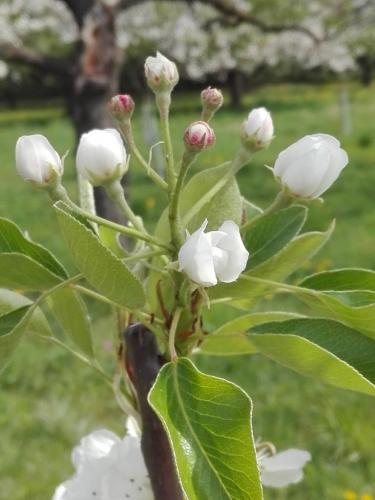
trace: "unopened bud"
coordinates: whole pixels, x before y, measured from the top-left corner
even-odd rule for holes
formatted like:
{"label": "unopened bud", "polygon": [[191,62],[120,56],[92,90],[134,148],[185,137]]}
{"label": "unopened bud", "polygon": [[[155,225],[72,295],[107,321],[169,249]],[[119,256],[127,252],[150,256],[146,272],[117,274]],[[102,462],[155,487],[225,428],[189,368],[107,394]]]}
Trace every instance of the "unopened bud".
{"label": "unopened bud", "polygon": [[130,95],[126,94],[120,94],[122,95],[117,95],[112,98],[108,104],[108,108],[111,113],[115,118],[119,120],[126,119],[130,119],[132,116],[134,111],[135,105],[134,101]]}
{"label": "unopened bud", "polygon": [[179,77],[178,71],[175,63],[171,61],[159,52],[158,51],[156,57],[148,57],[145,62],[145,75],[149,86],[155,93],[164,92],[171,92],[175,85],[178,83]]}
{"label": "unopened bud", "polygon": [[197,152],[206,149],[215,143],[215,135],[213,130],[206,122],[202,121],[192,122],[185,131],[184,136],[184,141],[187,149],[191,151],[195,151]]}
{"label": "unopened bud", "polygon": [[256,108],[251,111],[242,126],[242,142],[247,149],[255,150],[262,149],[268,146],[272,140],[274,131],[273,123],[270,112],[264,108]]}
{"label": "unopened bud", "polygon": [[21,137],[17,140],[16,147],[16,168],[19,175],[24,179],[39,187],[45,187],[56,183],[57,179],[63,175],[63,161],[44,135],[36,134]]}
{"label": "unopened bud", "polygon": [[210,120],[214,114],[223,104],[224,99],[221,91],[215,88],[208,87],[201,92],[201,100],[203,109],[202,114],[203,119],[206,121]]}
{"label": "unopened bud", "polygon": [[127,167],[127,158],[125,148],[120,135],[116,129],[105,129],[103,130],[95,129],[82,135],[77,149],[76,162],[77,168],[80,174],[90,182],[94,186],[102,185],[120,179],[126,173]]}

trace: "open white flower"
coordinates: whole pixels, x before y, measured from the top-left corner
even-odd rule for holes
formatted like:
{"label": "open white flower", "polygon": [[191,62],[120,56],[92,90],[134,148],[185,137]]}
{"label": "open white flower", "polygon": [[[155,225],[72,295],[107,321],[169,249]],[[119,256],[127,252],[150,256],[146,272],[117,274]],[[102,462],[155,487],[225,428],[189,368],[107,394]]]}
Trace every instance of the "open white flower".
{"label": "open white flower", "polygon": [[18,139],[16,145],[16,167],[18,174],[26,180],[40,187],[46,186],[55,180],[59,176],[63,175],[63,164],[61,158],[49,142],[46,137],[40,134],[23,136]]}
{"label": "open white flower", "polygon": [[238,225],[232,221],[225,221],[217,231],[204,232],[209,221],[205,220],[201,227],[190,236],[181,248],[178,255],[179,265],[179,270],[185,272],[192,280],[200,285],[207,287],[216,285],[218,281],[228,283],[235,281],[245,268],[248,260],[249,254],[244,245],[241,238]]}
{"label": "open white flower", "polygon": [[280,488],[284,487],[288,485],[300,482],[303,478],[303,468],[311,458],[310,453],[304,450],[294,449],[289,449],[270,456],[261,452],[257,454],[257,459],[260,470],[262,484],[267,487]]}
{"label": "open white flower", "polygon": [[111,432],[106,430],[98,430],[83,438],[78,446],[73,450],[72,461],[76,471],[75,475],[57,487],[52,500],[124,500],[128,499],[135,500],[152,500],[153,496],[150,482],[141,451],[139,437],[127,435],[123,440]]}
{"label": "open white flower", "polygon": [[76,162],[79,173],[95,186],[99,185],[119,179],[125,174],[127,168],[126,153],[124,145],[120,135],[118,131],[111,128],[101,130],[95,129],[82,135],[77,149]]}
{"label": "open white flower", "polygon": [[274,167],[274,176],[283,186],[289,193],[295,196],[305,198],[317,198],[327,190],[338,177],[348,162],[348,155],[340,146],[340,142],[333,136],[326,134],[306,135],[279,154]]}

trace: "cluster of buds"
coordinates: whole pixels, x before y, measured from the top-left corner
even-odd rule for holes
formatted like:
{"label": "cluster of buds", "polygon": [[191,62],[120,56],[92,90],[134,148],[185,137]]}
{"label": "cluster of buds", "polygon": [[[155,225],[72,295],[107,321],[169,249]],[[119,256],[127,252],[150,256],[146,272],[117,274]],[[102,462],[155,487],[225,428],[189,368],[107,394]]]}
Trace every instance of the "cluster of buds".
{"label": "cluster of buds", "polygon": [[[282,190],[292,197],[310,199],[317,198],[332,185],[348,162],[348,156],[334,137],[324,134],[307,135],[278,154],[273,170],[276,180],[282,185]],[[115,129],[91,130],[82,136],[77,150],[76,162],[79,173],[95,186],[111,183],[120,179],[128,171],[127,154],[120,135]],[[53,187],[58,184],[63,173],[63,160],[44,136],[36,134],[19,138],[16,145],[16,167],[19,174],[26,180],[39,187]],[[202,120],[190,123],[183,135],[186,151],[195,154],[212,146],[215,141],[215,134],[208,122],[223,103],[223,96],[220,90],[209,87],[201,92],[202,112]],[[274,135],[274,128],[270,111],[261,107],[252,110],[242,125],[241,141],[244,150],[253,153],[270,145]],[[170,94],[179,79],[177,66],[158,51],[156,57],[147,57],[145,64],[145,74],[148,84],[158,97]],[[132,145],[131,128],[130,122],[135,106],[134,101],[130,95],[124,94],[113,97],[108,106],[111,113],[123,126],[122,131],[128,144]]]}

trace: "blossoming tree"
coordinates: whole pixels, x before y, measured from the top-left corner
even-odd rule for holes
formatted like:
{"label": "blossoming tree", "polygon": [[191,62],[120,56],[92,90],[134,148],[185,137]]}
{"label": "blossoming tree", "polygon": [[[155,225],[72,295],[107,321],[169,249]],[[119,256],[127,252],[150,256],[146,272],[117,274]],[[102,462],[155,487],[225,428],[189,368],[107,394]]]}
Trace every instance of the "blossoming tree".
{"label": "blossoming tree", "polygon": [[[212,121],[223,100],[220,91],[210,88],[201,93],[202,115],[185,129],[183,157],[176,162],[170,136],[171,93],[180,78],[175,64],[159,53],[146,59],[145,74],[159,110],[166,169],[165,179],[150,167],[150,159],[137,148],[132,131],[133,99],[127,95],[115,96],[109,104],[119,129],[92,130],[82,136],[77,152],[77,169],[88,182],[80,185],[80,204],[73,202],[63,186],[63,160],[42,135],[22,136],[16,144],[16,168],[21,177],[49,193],[63,237],[78,271],[71,276],[51,252],[29,239],[12,221],[0,218],[0,277],[2,313],[0,320],[0,360],[4,368],[26,333],[64,347],[99,373],[113,388],[115,397],[127,417],[127,435],[122,440],[108,430],[97,431],[83,439],[71,456],[77,473],[57,488],[53,500],[124,499],[142,500],[263,499],[263,487],[282,487],[302,479],[302,469],[311,456],[305,450],[290,449],[277,453],[273,444],[254,440],[251,418],[253,402],[237,384],[198,371],[193,361],[193,354],[222,356],[260,353],[291,369],[340,388],[375,395],[375,272],[349,268],[314,274],[293,285],[287,278],[328,241],[334,229],[334,223],[324,232],[303,232],[309,204],[326,192],[347,165],[349,159],[336,138],[323,133],[305,136],[279,154],[271,171],[280,190],[271,206],[261,209],[241,195],[235,175],[250,163],[253,155],[270,144],[274,133],[271,115],[265,108],[253,109],[244,121],[238,150],[233,159],[189,177],[189,168],[216,141]],[[119,182],[128,168],[136,168],[133,162],[143,168],[152,182],[167,194],[168,202],[154,231],[150,234],[140,216],[132,211]],[[111,374],[105,371],[96,358],[84,296],[112,305],[118,324],[117,351]],[[123,226],[97,216],[92,197],[92,186],[102,185],[129,221]],[[308,315],[263,308],[261,313],[255,306],[268,294],[288,294],[307,305]],[[219,311],[228,308],[238,311],[236,317],[223,325]],[[51,316],[60,323],[67,337],[62,341],[51,326]],[[125,235],[129,244],[125,248],[119,244],[118,235]]]}

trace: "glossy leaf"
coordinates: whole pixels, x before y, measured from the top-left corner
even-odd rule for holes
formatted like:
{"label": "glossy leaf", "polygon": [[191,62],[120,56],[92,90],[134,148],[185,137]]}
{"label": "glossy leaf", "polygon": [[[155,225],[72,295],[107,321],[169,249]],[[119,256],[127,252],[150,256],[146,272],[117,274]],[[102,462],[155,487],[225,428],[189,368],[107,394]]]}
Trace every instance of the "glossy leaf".
{"label": "glossy leaf", "polygon": [[375,342],[364,336],[359,332],[339,322],[327,319],[313,318],[299,318],[285,321],[268,323],[256,326],[248,334],[249,342],[262,353],[280,363],[303,374],[336,386],[368,394],[375,395]]}
{"label": "glossy leaf", "polygon": [[298,317],[298,314],[279,312],[261,312],[259,313],[252,313],[240,316],[226,323],[215,331],[205,336],[204,340],[199,350],[200,354],[216,355],[221,356],[251,354],[258,350],[249,342],[247,332],[253,326],[263,323],[273,321],[279,321]]}
{"label": "glossy leaf", "polygon": [[48,289],[56,285],[61,281],[60,277],[54,274],[48,269],[38,262],[26,255],[18,253],[0,253],[0,287],[31,291],[44,290]]}
{"label": "glossy leaf", "polygon": [[145,301],[144,291],[141,283],[131,272],[125,264],[108,249],[104,247],[96,235],[67,212],[69,208],[59,201],[55,206],[63,236],[69,248],[74,261],[77,267],[91,285],[110,300],[119,305],[130,309],[142,307]]}
{"label": "glossy leaf", "polygon": [[163,423],[173,448],[179,475],[183,488],[189,500],[229,500],[233,499],[244,500],[262,500],[262,492],[259,477],[254,446],[252,438],[251,417],[252,406],[249,397],[237,386],[225,380],[206,375],[196,369],[192,362],[186,358],[180,358],[176,363],[169,363],[162,368],[149,395],[149,401]]}
{"label": "glossy leaf", "polygon": [[9,220],[4,218],[0,218],[0,253],[16,253],[26,255],[46,268],[52,273],[64,279],[68,277],[64,268],[52,254],[51,252],[42,246],[31,241],[25,237],[20,229],[16,224]]}
{"label": "glossy leaf", "polygon": [[253,268],[257,266],[279,252],[283,248],[299,233],[303,226],[306,219],[307,209],[301,206],[293,206],[261,218],[252,225],[245,231],[244,238],[245,247],[250,251],[250,257],[248,263],[248,269]]}
{"label": "glossy leaf", "polygon": [[91,327],[87,308],[85,303],[77,292],[69,288],[59,288],[49,295],[48,300],[51,310],[63,329],[65,333],[81,351],[90,357],[94,357],[92,338]]}

